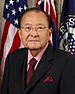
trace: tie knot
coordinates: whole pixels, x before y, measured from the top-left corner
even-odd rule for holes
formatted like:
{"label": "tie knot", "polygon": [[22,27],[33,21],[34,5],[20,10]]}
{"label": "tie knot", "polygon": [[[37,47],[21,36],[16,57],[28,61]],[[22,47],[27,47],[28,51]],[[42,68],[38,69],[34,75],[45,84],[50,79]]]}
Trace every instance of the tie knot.
{"label": "tie knot", "polygon": [[33,70],[35,66],[37,61],[35,58],[32,58],[29,63],[30,65],[31,68],[32,66]]}

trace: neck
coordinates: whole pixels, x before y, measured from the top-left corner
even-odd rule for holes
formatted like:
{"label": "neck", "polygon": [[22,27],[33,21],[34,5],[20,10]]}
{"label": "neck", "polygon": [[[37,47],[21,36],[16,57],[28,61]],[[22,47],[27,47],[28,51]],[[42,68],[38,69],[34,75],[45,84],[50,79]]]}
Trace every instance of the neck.
{"label": "neck", "polygon": [[33,57],[36,57],[42,50],[43,52],[43,48],[45,50],[47,48],[48,44],[43,47],[38,49],[30,49],[30,51]]}
{"label": "neck", "polygon": [[34,50],[30,50],[31,53],[33,57],[37,56],[41,51],[41,49],[37,49],[39,50],[36,49]]}

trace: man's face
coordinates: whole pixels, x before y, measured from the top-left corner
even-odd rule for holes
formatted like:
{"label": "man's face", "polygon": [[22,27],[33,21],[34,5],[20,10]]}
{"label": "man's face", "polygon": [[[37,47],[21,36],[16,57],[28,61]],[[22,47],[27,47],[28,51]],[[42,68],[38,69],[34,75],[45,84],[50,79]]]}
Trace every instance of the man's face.
{"label": "man's face", "polygon": [[41,12],[38,13],[34,12],[29,12],[23,16],[21,22],[21,29],[19,31],[19,35],[22,42],[26,49],[27,48],[28,48],[32,50],[36,50],[44,48],[45,46],[48,42],[50,38],[51,31],[52,30],[48,28],[48,24],[47,19],[45,15],[46,14],[44,14]]}

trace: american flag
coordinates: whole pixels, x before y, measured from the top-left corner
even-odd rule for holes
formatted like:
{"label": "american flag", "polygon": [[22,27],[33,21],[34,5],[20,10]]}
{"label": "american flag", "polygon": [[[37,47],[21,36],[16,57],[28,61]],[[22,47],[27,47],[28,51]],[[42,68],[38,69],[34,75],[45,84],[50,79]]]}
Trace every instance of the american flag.
{"label": "american flag", "polygon": [[3,70],[4,70],[4,63],[8,54],[9,53],[10,53],[17,49],[21,47],[21,42],[19,38],[18,34],[17,30],[18,31],[19,24],[18,21],[23,11],[27,9],[28,5],[27,4],[27,0],[5,0],[4,8],[3,17],[3,24],[1,34],[1,54],[0,59],[2,59],[2,61],[1,65]]}
{"label": "american flag", "polygon": [[60,49],[64,50],[74,55],[75,55],[75,0],[64,0],[62,13],[61,20],[60,28],[59,35],[59,45]]}
{"label": "american flag", "polygon": [[57,19],[56,15],[56,11],[55,7],[54,0],[37,0],[36,5],[36,7],[40,9],[45,11],[47,14],[48,12],[48,16],[49,14],[51,19],[52,25],[52,30],[53,28],[52,36],[50,38],[52,44],[56,47],[58,47],[58,34],[56,28],[56,19]]}

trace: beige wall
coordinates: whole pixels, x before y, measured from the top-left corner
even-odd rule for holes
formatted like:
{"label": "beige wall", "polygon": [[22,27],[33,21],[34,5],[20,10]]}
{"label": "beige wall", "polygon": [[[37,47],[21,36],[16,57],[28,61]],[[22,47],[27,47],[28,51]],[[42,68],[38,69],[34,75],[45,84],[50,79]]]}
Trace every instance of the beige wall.
{"label": "beige wall", "polygon": [[0,0],[0,33],[1,31],[1,20],[3,12],[4,0]]}
{"label": "beige wall", "polygon": [[[0,35],[1,35],[1,26],[2,26],[2,14],[3,14],[3,6],[4,6],[4,0],[0,0]],[[1,38],[0,38],[0,44],[1,44]],[[0,49],[2,48],[0,47]],[[0,37],[1,37],[1,36]]]}

